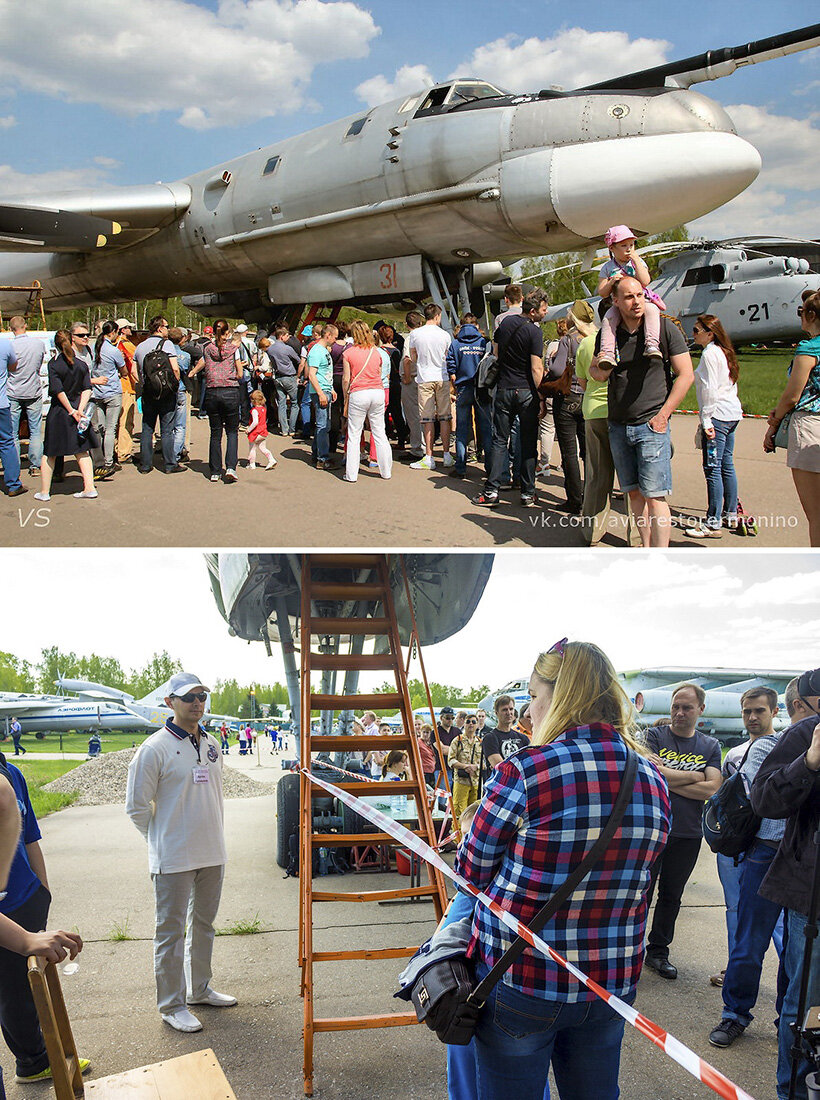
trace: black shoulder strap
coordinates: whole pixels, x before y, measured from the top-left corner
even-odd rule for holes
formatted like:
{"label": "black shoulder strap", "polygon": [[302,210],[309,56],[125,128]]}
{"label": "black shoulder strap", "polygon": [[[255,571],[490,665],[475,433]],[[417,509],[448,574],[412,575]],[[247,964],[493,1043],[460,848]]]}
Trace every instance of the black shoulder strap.
{"label": "black shoulder strap", "polygon": [[[633,750],[628,748],[627,762],[616,801],[606,824],[598,838],[572,873],[541,910],[537,913],[528,926],[531,932],[538,932],[556,911],[574,891],[582,880],[589,872],[609,845],[622,820],[633,794],[637,769],[637,756]],[[469,996],[468,1001],[481,1006],[492,988],[520,956],[528,945],[520,935]]]}

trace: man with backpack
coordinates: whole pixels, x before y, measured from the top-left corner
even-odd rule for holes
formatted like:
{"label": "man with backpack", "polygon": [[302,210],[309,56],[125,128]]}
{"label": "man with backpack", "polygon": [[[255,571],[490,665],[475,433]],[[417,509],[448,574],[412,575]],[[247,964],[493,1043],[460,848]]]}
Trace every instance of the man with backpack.
{"label": "man with backpack", "polygon": [[166,473],[178,473],[186,469],[174,460],[174,434],[180,371],[175,347],[168,337],[169,326],[165,318],[159,314],[149,321],[149,334],[136,348],[134,355],[141,387],[142,423],[140,442],[139,472],[146,474],[153,470],[153,433],[159,418],[163,458]]}
{"label": "man with backpack", "polygon": [[464,313],[462,323],[447,352],[446,361],[450,379],[456,390],[456,452],[455,465],[451,471],[453,476],[460,478],[465,476],[467,449],[475,414],[476,443],[480,445],[488,466],[491,447],[490,401],[487,395],[480,397],[476,386],[478,367],[487,347],[487,340],[477,327],[477,316],[472,313]]}
{"label": "man with backpack", "polygon": [[[758,889],[777,851],[785,829],[784,821],[765,818],[761,821],[750,846],[744,853],[738,865],[738,893],[734,934],[731,938],[729,960],[722,984],[724,1008],[721,1021],[710,1033],[709,1042],[716,1047],[728,1047],[741,1035],[752,1019],[751,1010],[756,1001],[764,957],[782,912],[781,906],[758,894]],[[747,785],[751,786],[761,766],[779,739],[772,726],[779,705],[776,691],[766,687],[755,687],[745,691],[740,700],[742,719],[750,739],[738,768]],[[782,936],[778,947],[778,953],[782,947]]]}

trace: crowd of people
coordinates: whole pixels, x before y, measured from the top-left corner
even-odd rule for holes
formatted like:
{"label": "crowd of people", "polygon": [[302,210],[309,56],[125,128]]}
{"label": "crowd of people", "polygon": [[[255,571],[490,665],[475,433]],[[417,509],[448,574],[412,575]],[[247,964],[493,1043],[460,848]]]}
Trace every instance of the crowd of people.
{"label": "crowd of people", "polygon": [[[805,1047],[799,1050],[796,1091],[789,1093],[793,1043],[815,858],[812,839],[820,821],[820,669],[790,681],[784,696],[790,727],[777,731],[778,692],[764,685],[750,687],[739,697],[738,707],[747,738],[722,757],[719,741],[697,729],[707,701],[701,685],[682,682],[672,693],[669,718],[646,730],[637,729],[634,710],[606,656],[594,645],[563,639],[537,659],[529,684],[530,702],[519,717],[510,695],[495,699],[496,728],[487,728],[485,713],[442,711],[438,731],[452,777],[454,816],[460,815],[465,834],[456,859],[456,871],[512,914],[527,924],[563,883],[605,825],[615,803],[629,754],[637,755],[636,784],[620,827],[605,854],[542,928],[540,937],[610,992],[633,1004],[642,968],[669,982],[679,977],[670,955],[684,894],[703,846],[703,805],[739,769],[758,817],[741,857],[716,856],[726,906],[727,964],[709,980],[722,991],[721,1016],[703,1036],[717,1049],[732,1046],[752,1023],[766,950],[773,943],[779,957],[776,1003],[779,1048],[776,1077],[777,1100],[807,1097],[805,1078],[812,1068]],[[448,1089],[451,1100],[490,1100],[514,1094],[528,1100],[550,1097],[547,1075],[551,1065],[561,1100],[616,1099],[624,1020],[552,959],[530,949],[513,962],[490,992],[469,1046],[448,1046]],[[437,958],[436,936],[455,921],[466,920],[467,951],[479,982],[499,961],[516,938],[491,910],[460,891],[421,960]],[[808,975],[806,1007],[820,996],[820,952],[815,950]],[[422,752],[426,772],[441,761]],[[431,727],[421,727],[420,741],[430,741]]]}
{"label": "crowd of people", "polygon": [[[698,446],[702,453],[707,502],[705,519],[684,528],[691,539],[719,539],[725,530],[751,535],[757,529],[739,513],[733,439],[743,412],[737,393],[739,367],[730,337],[714,314],[697,317],[692,338],[702,354],[695,370],[682,330],[663,311],[630,228],[616,225],[606,234],[611,257],[601,270],[599,322],[588,302],[578,299],[560,324],[559,337],[545,348],[542,324],[547,308],[547,292],[509,284],[492,336],[486,336],[476,315],[465,313],[452,338],[435,303],[406,314],[406,335],[387,322],[318,322],[293,333],[283,322],[252,337],[246,325],[218,320],[199,336],[154,316],[141,340],[127,317],[101,322],[94,333],[83,321],[57,332],[47,380],[51,401],[43,432],[40,370],[46,348],[21,317],[11,318],[12,340],[0,340],[0,454],[8,494],[25,493],[20,476],[20,424],[27,422],[29,475],[41,477],[37,499],[46,502],[68,456],[76,456],[84,480],[77,499],[89,499],[129,461],[145,475],[153,470],[156,430],[165,474],[179,474],[188,467],[188,415],[209,420],[208,473],[212,482],[236,483],[242,464],[250,471],[276,467],[273,434],[310,442],[312,465],[355,483],[362,466],[390,479],[394,457],[421,471],[445,470],[454,478],[465,478],[470,462],[484,465],[484,488],[471,499],[477,507],[498,508],[502,492],[519,493],[522,507],[540,507],[536,480],[549,474],[553,444],[557,439],[566,498],[560,505],[588,544],[595,545],[606,535],[616,478],[628,502],[633,542],[646,546],[668,546],[671,533],[672,453],[670,419],[694,382],[699,406]],[[799,311],[806,338],[797,347],[787,384],[769,419],[763,450],[784,447],[814,546],[820,542],[820,296],[807,290]],[[141,411],[139,451],[134,450],[136,407]],[[240,455],[240,434],[247,437],[248,455]]]}

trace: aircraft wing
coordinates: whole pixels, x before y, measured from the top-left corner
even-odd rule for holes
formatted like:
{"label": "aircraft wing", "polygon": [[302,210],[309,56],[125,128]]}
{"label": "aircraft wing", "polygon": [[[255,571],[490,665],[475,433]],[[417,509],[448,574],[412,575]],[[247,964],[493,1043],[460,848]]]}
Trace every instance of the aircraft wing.
{"label": "aircraft wing", "polygon": [[56,705],[60,705],[66,702],[65,698],[55,697],[48,698],[38,697],[33,697],[29,699],[0,699],[0,717],[10,716],[35,717],[41,713],[52,713]]}
{"label": "aircraft wing", "polygon": [[707,51],[702,54],[601,82],[578,90],[641,89],[656,87],[669,87],[688,88],[693,84],[728,76],[738,68],[820,46],[820,24],[816,24],[739,46]]}
{"label": "aircraft wing", "polygon": [[79,192],[54,193],[18,202],[10,201],[0,204],[0,251],[88,252],[108,244],[116,237],[116,245],[125,245],[147,236],[182,215],[191,203],[192,193],[188,184],[173,183]]}

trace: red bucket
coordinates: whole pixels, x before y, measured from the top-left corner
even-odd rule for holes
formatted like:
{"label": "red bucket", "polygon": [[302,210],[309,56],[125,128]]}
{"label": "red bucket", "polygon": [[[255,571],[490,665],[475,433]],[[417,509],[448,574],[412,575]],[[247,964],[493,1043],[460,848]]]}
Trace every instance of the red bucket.
{"label": "red bucket", "polygon": [[411,858],[410,853],[406,850],[400,848],[395,850],[396,867],[399,874],[410,877],[411,873]]}

